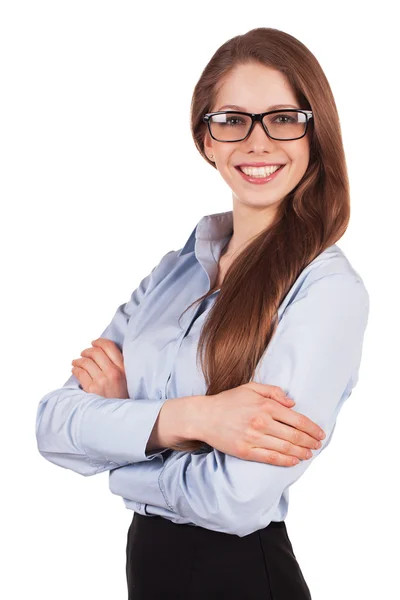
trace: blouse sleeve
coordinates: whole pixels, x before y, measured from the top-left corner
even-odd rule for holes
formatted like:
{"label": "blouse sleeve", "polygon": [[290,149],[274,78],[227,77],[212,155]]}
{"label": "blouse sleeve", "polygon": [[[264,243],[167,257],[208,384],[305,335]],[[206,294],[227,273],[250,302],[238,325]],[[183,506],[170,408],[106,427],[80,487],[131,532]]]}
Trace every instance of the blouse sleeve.
{"label": "blouse sleeve", "polygon": [[[36,435],[38,451],[47,460],[57,465],[87,476],[139,461],[150,461],[170,449],[166,448],[146,454],[144,450],[165,399],[153,398],[130,399],[108,398],[92,393],[88,393],[83,390],[78,379],[72,374],[61,388],[49,392],[40,400],[36,416]],[[128,301],[118,307],[112,319],[100,336],[112,340],[121,351],[129,319],[138,308],[149,289],[160,279],[169,267],[177,251],[172,251],[167,253],[156,267],[141,282]]]}
{"label": "blouse sleeve", "polygon": [[[157,459],[152,463],[139,462],[126,468],[127,472],[125,492],[134,501],[148,504],[150,511],[156,515],[158,506],[163,513],[176,514],[197,525],[217,531],[244,536],[269,524],[283,494],[306,470],[330,442],[339,411],[357,383],[364,335],[369,315],[369,295],[361,279],[350,273],[335,273],[322,276],[304,286],[284,311],[277,329],[260,364],[260,376],[256,381],[281,387],[296,403],[293,409],[305,415],[318,424],[327,433],[320,449],[314,450],[312,459],[300,461],[297,465],[286,467],[240,459],[215,449],[207,453],[176,452],[165,460]],[[110,488],[113,493],[112,483],[114,472],[110,478]]]}

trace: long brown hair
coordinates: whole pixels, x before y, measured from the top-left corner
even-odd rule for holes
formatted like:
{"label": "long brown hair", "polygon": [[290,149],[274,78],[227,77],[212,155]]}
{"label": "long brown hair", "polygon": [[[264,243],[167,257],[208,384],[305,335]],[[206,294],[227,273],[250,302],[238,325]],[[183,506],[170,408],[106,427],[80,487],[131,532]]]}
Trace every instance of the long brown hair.
{"label": "long brown hair", "polygon": [[[213,395],[252,381],[257,366],[276,330],[278,308],[299,275],[313,259],[338,240],[346,231],[350,216],[350,201],[348,177],[338,112],[329,83],[318,61],[306,46],[294,37],[277,29],[260,27],[230,39],[217,50],[204,69],[194,89],[191,105],[191,130],[196,147],[204,159],[215,168],[215,164],[209,160],[204,150],[205,124],[202,120],[204,114],[211,111],[224,77],[238,65],[256,62],[279,71],[286,76],[302,108],[313,110],[309,165],[302,179],[280,204],[274,223],[255,237],[233,261],[226,273],[219,293],[202,327],[197,350],[207,387],[206,395]],[[170,447],[175,450],[190,452],[206,446],[203,441],[194,440]],[[193,303],[182,313],[211,294],[211,290]]]}

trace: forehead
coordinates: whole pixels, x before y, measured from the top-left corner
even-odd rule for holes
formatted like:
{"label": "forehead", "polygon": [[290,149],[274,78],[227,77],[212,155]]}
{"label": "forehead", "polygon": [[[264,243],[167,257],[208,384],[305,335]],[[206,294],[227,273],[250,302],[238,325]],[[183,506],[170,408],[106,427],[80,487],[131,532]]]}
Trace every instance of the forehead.
{"label": "forehead", "polygon": [[223,77],[218,85],[215,105],[212,110],[218,110],[223,106],[229,105],[242,108],[233,108],[237,110],[243,110],[251,112],[261,112],[271,109],[268,107],[275,105],[283,105],[289,107],[290,103],[293,108],[298,107],[297,99],[293,90],[285,75],[281,72],[261,64],[253,63],[244,65],[238,65]]}

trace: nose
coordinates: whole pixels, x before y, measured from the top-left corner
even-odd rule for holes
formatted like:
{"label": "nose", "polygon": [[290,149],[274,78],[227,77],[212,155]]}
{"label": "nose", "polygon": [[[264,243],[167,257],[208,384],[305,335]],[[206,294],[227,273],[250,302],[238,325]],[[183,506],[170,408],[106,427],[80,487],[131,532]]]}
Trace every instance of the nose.
{"label": "nose", "polygon": [[265,150],[270,150],[274,148],[277,142],[276,140],[272,140],[266,133],[261,122],[256,121],[250,135],[242,143],[248,147],[248,150],[252,149],[255,153],[259,152],[263,152]]}

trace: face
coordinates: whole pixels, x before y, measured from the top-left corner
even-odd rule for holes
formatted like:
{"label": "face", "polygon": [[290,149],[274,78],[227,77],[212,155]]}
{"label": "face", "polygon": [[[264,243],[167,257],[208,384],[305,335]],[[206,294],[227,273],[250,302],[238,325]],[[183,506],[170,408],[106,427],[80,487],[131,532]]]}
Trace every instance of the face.
{"label": "face", "polygon": [[[270,217],[283,199],[299,182],[305,174],[309,161],[311,127],[309,123],[306,136],[300,139],[288,141],[278,141],[269,138],[264,131],[261,124],[257,122],[248,138],[242,141],[225,143],[214,140],[210,135],[208,129],[205,138],[205,152],[215,163],[220,174],[232,190],[234,202],[260,209],[264,208],[270,213]],[[278,71],[257,63],[239,65],[225,77],[214,105],[209,112],[221,110],[240,110],[252,113],[266,112],[271,106],[281,104],[288,108],[306,108],[298,104],[296,97],[285,76]],[[267,183],[252,183],[245,179],[237,168],[238,164],[259,162],[286,165]],[[224,105],[236,105],[236,107],[228,107]]]}

